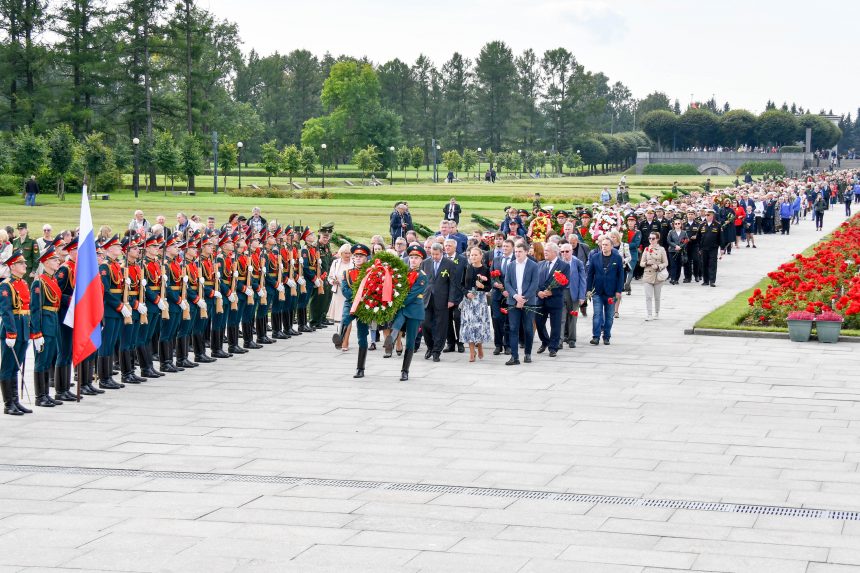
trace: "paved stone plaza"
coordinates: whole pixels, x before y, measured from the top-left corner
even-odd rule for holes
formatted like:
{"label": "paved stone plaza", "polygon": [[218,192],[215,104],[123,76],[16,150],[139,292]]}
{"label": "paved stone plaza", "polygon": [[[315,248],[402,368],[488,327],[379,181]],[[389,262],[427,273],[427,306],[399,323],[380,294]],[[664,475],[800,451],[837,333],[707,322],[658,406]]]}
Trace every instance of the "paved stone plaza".
{"label": "paved stone plaza", "polygon": [[[221,571],[577,572],[735,571],[793,573],[860,571],[860,512],[860,498],[860,401],[859,344],[794,344],[787,341],[683,335],[697,319],[821,236],[807,220],[786,236],[762,237],[758,249],[744,249],[720,262],[716,290],[695,285],[665,286],[660,320],[646,324],[640,284],[623,304],[611,346],[589,347],[590,318],[579,323],[579,349],[562,351],[556,359],[536,355],[534,364],[508,368],[498,356],[470,365],[465,354],[446,354],[438,365],[416,357],[408,384],[398,382],[400,360],[371,352],[365,380],[352,380],[356,350],[344,354],[331,347],[331,328],[210,365],[20,418],[2,416],[0,426],[0,571]],[[836,212],[827,212],[826,231],[837,226]]]}

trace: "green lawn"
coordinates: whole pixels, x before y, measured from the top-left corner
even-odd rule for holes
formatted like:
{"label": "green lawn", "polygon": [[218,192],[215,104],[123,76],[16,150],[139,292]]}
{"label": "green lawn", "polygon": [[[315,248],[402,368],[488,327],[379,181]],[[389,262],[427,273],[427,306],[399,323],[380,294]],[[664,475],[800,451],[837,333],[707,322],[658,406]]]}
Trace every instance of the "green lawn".
{"label": "green lawn", "polygon": [[[497,221],[501,219],[504,207],[512,205],[530,208],[534,192],[540,192],[545,204],[560,209],[597,200],[602,187],[607,186],[613,193],[620,176],[606,176],[551,178],[536,180],[501,181],[495,184],[468,182],[451,184],[415,183],[365,187],[332,186],[326,181],[326,198],[318,198],[322,189],[312,183],[311,193],[295,191],[292,198],[234,197],[227,193],[212,194],[211,178],[197,178],[198,195],[193,197],[163,191],[141,192],[137,200],[129,190],[113,191],[107,201],[91,201],[94,225],[109,224],[117,232],[125,229],[135,209],[141,208],[151,222],[162,213],[172,225],[177,212],[215,217],[220,226],[233,211],[249,215],[253,206],[260,206],[264,216],[282,223],[316,225],[329,221],[335,222],[337,231],[358,238],[366,238],[375,233],[387,234],[389,214],[395,201],[403,199],[408,200],[414,221],[436,228],[441,217],[443,205],[454,195],[463,208],[462,227],[466,232],[478,227],[470,222],[471,213],[478,213]],[[4,226],[26,221],[33,230],[50,221],[55,229],[76,227],[78,223],[80,194],[68,194],[65,202],[60,202],[52,193],[39,194],[37,209],[25,208],[21,197],[1,197],[0,204],[5,216],[0,221]],[[646,176],[627,176],[634,200],[642,193],[655,195],[668,190],[675,179],[691,190],[704,181],[702,177]],[[245,189],[251,182],[266,188],[265,178],[242,178]],[[715,184],[729,185],[733,177],[712,178]],[[227,182],[238,182],[231,176]],[[286,181],[276,181],[286,187]],[[301,198],[310,194],[313,198]]]}

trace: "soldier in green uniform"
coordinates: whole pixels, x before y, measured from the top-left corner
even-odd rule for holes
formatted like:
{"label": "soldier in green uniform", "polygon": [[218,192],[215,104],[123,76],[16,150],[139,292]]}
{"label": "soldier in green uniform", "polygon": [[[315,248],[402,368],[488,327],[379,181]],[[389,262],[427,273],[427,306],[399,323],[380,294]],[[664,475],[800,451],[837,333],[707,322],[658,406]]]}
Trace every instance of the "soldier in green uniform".
{"label": "soldier in green uniform", "polygon": [[118,237],[114,235],[101,243],[100,247],[105,256],[105,262],[100,264],[99,271],[103,289],[104,311],[101,345],[98,350],[97,369],[99,387],[103,389],[118,389],[123,388],[124,384],[115,382],[112,378],[112,365],[113,355],[119,339],[123,318],[131,316],[131,308],[123,303],[122,296],[124,286],[123,269],[119,261],[122,254],[122,249]]}
{"label": "soldier in green uniform", "polygon": [[315,328],[324,328],[335,323],[327,319],[327,315],[333,297],[331,286],[326,279],[326,274],[331,267],[333,260],[333,255],[331,251],[330,238],[333,231],[334,223],[328,223],[320,227],[318,240],[316,246],[317,253],[319,258],[321,274],[320,278],[323,282],[323,292],[315,295],[312,299],[310,313],[310,324]]}
{"label": "soldier in green uniform", "polygon": [[62,401],[51,398],[49,386],[49,374],[54,368],[58,352],[58,344],[59,326],[58,315],[62,293],[56,279],[55,275],[61,263],[53,245],[48,244],[39,260],[43,268],[43,273],[34,278],[30,291],[31,309],[31,336],[34,340],[35,358],[34,376],[35,404],[40,407],[52,407],[56,405],[62,405]]}
{"label": "soldier in green uniform", "polygon": [[23,278],[28,284],[32,283],[38,265],[38,261],[40,254],[37,242],[30,237],[28,232],[27,223],[22,222],[17,225],[18,236],[12,241],[13,249],[18,249],[21,253],[26,265],[26,271]]}
{"label": "soldier in green uniform", "polygon": [[17,378],[25,358],[30,337],[30,292],[24,279],[27,265],[22,253],[14,249],[10,256],[2,263],[10,269],[10,277],[0,284],[0,332],[5,340],[0,358],[0,383],[4,404],[4,414],[19,415],[33,412],[20,404],[17,385]]}

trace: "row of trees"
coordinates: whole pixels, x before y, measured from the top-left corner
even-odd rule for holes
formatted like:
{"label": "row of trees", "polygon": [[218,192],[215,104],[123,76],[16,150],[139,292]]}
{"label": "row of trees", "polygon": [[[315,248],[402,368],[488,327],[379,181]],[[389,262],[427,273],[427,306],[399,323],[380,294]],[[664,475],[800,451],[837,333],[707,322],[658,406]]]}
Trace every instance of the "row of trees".
{"label": "row of trees", "polygon": [[721,146],[736,148],[744,145],[761,147],[791,145],[799,142],[805,143],[805,128],[812,128],[812,145],[814,149],[828,149],[837,144],[843,136],[843,131],[823,116],[810,114],[796,115],[789,111],[770,109],[757,116],[747,110],[737,109],[718,114],[706,108],[691,107],[681,115],[669,110],[653,110],[641,118],[641,127],[660,150],[667,148],[674,149],[690,147],[704,147]]}

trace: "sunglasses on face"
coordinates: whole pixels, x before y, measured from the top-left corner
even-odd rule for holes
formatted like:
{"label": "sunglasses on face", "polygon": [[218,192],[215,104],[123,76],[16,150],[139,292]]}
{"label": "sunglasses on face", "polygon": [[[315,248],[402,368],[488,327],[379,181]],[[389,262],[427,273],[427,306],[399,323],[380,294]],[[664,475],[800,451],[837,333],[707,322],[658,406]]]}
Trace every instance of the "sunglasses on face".
{"label": "sunglasses on face", "polygon": [[651,237],[649,238],[651,241],[655,241],[659,239],[656,237]]}

